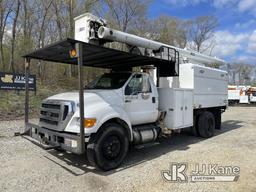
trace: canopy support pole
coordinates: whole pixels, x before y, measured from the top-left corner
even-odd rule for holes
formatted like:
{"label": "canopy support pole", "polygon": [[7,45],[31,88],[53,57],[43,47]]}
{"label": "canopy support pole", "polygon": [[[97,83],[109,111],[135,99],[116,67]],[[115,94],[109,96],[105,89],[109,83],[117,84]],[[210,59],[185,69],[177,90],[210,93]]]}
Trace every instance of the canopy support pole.
{"label": "canopy support pole", "polygon": [[30,58],[25,58],[25,129],[24,134],[30,134],[30,127],[28,126],[29,120],[29,83],[30,67]]}
{"label": "canopy support pole", "polygon": [[83,77],[83,44],[81,43],[76,43],[76,48],[78,55],[77,62],[78,60],[78,71],[79,89],[79,100],[80,118],[80,152],[83,153],[85,152],[85,142],[84,125],[84,94]]}

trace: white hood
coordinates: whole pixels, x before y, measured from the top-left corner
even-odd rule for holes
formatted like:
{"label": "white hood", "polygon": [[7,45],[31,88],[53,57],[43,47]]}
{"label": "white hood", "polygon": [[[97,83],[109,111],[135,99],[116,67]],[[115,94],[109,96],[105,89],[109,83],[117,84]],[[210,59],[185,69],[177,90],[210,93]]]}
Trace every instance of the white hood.
{"label": "white hood", "polygon": [[[84,101],[85,105],[90,105],[93,103],[95,104],[100,102],[101,104],[102,102],[107,103],[111,105],[120,104],[121,104],[123,100],[122,97],[122,90],[120,89],[116,89],[118,90],[85,90],[84,93]],[[79,93],[78,91],[75,91],[71,92],[61,93],[47,98],[46,100],[57,100],[74,101],[76,104],[79,103]]]}
{"label": "white hood", "polygon": [[[113,116],[114,117],[119,117],[129,122],[128,117],[123,113],[121,109],[123,108],[124,102],[123,98],[122,89],[115,90],[84,90],[84,117],[91,118],[96,118],[97,122],[94,128],[86,129],[86,134],[96,132],[99,127],[109,118]],[[77,91],[62,93],[50,97],[45,100],[71,101],[75,102],[74,114],[72,118],[66,127],[64,131],[70,132],[74,132],[79,133],[79,124],[77,124],[78,120],[80,116],[79,109],[79,92]]]}

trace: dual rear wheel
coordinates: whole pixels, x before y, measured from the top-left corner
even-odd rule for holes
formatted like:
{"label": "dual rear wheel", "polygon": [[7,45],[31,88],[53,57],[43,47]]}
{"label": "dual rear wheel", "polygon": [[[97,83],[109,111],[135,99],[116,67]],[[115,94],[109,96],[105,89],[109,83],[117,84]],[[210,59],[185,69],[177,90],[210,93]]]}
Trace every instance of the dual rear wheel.
{"label": "dual rear wheel", "polygon": [[[215,129],[219,126],[219,119],[217,116],[216,119],[213,113],[208,111],[204,111],[196,116],[194,122],[194,126],[192,129],[192,131],[195,136],[199,136],[205,138],[210,138],[210,137],[214,136]],[[217,119],[217,123],[216,121]]]}

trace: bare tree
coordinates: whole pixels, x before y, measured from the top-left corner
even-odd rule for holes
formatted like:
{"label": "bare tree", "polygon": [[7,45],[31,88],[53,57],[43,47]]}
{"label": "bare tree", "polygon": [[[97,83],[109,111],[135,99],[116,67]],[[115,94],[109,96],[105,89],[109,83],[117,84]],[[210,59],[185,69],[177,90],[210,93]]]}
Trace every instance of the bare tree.
{"label": "bare tree", "polygon": [[68,6],[67,4],[68,8],[69,24],[69,35],[67,36],[72,37],[73,37],[74,33],[74,20],[73,22],[74,18],[74,10],[76,6],[76,0],[68,0]]}
{"label": "bare tree", "polygon": [[24,45],[28,44],[26,42],[27,40],[29,35],[28,34],[28,30],[29,14],[29,6],[27,0],[22,0],[23,12],[22,25],[23,31]]}
{"label": "bare tree", "polygon": [[207,45],[207,43],[210,39],[214,37],[214,32],[218,25],[218,21],[216,17],[212,16],[201,16],[187,23],[188,25],[188,38],[192,43],[192,44],[191,48],[194,49],[199,52],[204,52],[210,48],[209,43]]}
{"label": "bare tree", "polygon": [[150,1],[148,0],[103,0],[103,2],[107,5],[108,9],[106,16],[107,20],[109,21],[111,25],[125,32],[129,29],[129,25],[130,26],[138,19],[145,16],[146,12],[148,6]]}
{"label": "bare tree", "polygon": [[[34,48],[34,43],[32,38],[33,31],[36,30],[35,27],[36,19],[37,21],[35,14],[35,8],[33,3],[32,5],[30,0],[21,0],[21,6],[22,8],[20,12],[20,20],[22,31],[22,41],[23,39],[22,45],[23,47],[21,55],[28,52]],[[33,36],[35,38],[38,36]],[[34,3],[36,3],[35,1]]]}
{"label": "bare tree", "polygon": [[85,3],[84,8],[84,12],[88,12],[92,10],[96,4],[97,3],[101,0],[86,0]]}
{"label": "bare tree", "polygon": [[186,37],[186,32],[182,26],[183,23],[184,22],[176,18],[168,16],[161,16],[155,20],[153,26],[154,26],[154,30],[157,30],[158,35],[159,33],[159,39],[157,39],[161,42],[172,45],[184,48],[186,45],[187,40]]}
{"label": "bare tree", "polygon": [[[40,4],[42,5],[42,11],[40,11],[39,17],[41,17],[41,23],[39,25],[39,30],[38,43],[37,47],[40,48],[44,47],[45,37],[45,30],[46,32],[45,25],[48,13],[49,10],[52,4],[53,0],[48,1],[42,0],[41,0]],[[43,69],[42,68],[42,63],[39,59],[37,66],[38,66],[38,73],[39,77],[41,77]]]}
{"label": "bare tree", "polygon": [[64,27],[62,23],[63,23],[63,18],[61,14],[61,10],[63,7],[63,1],[53,1],[53,8],[55,16],[55,20],[58,33],[58,37],[60,41],[63,37],[63,27]]}
{"label": "bare tree", "polygon": [[12,8],[14,1],[0,0],[0,61],[2,64],[3,65],[2,68],[5,69],[5,68],[4,61],[5,63],[4,56],[3,43],[5,31],[6,30],[7,20],[12,11]]}
{"label": "bare tree", "polygon": [[167,16],[161,16],[153,20],[152,19],[142,18],[138,20],[136,20],[134,29],[135,30],[131,32],[133,33],[143,37],[164,43],[183,48],[186,46],[187,41],[186,30],[185,30],[183,25],[184,21],[181,20],[173,17]]}
{"label": "bare tree", "polygon": [[11,53],[9,65],[9,71],[10,69],[13,73],[15,72],[14,61],[14,50],[15,46],[16,32],[17,21],[18,19],[20,8],[20,4],[21,6],[20,0],[18,0],[17,3],[16,7],[15,14],[12,25],[12,32],[11,47]]}

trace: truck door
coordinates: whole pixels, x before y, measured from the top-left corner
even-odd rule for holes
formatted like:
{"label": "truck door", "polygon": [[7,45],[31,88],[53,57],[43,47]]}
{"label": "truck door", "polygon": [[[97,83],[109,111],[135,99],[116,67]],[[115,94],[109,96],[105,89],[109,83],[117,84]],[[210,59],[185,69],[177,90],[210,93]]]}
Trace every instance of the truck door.
{"label": "truck door", "polygon": [[128,114],[131,121],[132,125],[151,123],[156,121],[158,117],[158,99],[154,93],[153,93],[148,74],[135,74],[128,83],[125,88],[124,93],[124,101],[125,109]]}

